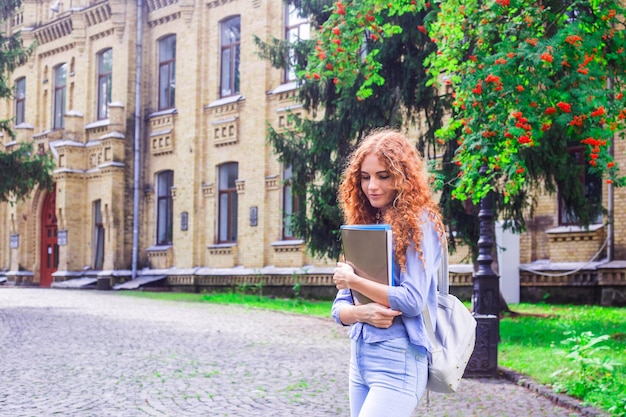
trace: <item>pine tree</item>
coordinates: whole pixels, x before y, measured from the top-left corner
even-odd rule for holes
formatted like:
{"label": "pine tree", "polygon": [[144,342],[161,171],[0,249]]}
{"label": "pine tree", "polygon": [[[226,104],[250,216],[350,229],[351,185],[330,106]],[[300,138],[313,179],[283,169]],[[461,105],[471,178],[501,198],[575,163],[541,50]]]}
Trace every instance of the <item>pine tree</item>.
{"label": "pine tree", "polygon": [[[434,89],[426,86],[427,77],[422,62],[436,47],[417,27],[424,14],[402,16],[382,14],[378,18],[406,28],[401,34],[387,41],[377,56],[381,64],[381,75],[386,79],[383,86],[374,85],[371,97],[365,100],[357,95],[362,78],[352,85],[346,85],[339,89],[332,78],[322,82],[310,82],[306,70],[309,55],[315,52],[316,40],[305,40],[292,44],[276,38],[267,44],[256,38],[262,57],[270,60],[275,67],[284,69],[288,65],[294,65],[298,73],[298,99],[308,113],[306,117],[291,116],[294,128],[288,131],[278,130],[273,126],[268,126],[268,137],[280,161],[293,169],[292,187],[297,195],[306,196],[307,210],[299,210],[292,220],[296,234],[306,241],[309,251],[315,255],[337,258],[341,249],[337,233],[343,218],[337,206],[336,195],[339,182],[347,157],[358,141],[373,129],[384,127],[403,128],[410,126],[422,133],[417,139],[417,150],[431,158],[435,156],[435,131],[440,128],[445,106],[450,104],[438,96]],[[312,27],[321,26],[329,16],[330,1],[288,0],[301,10],[302,16],[311,16]],[[375,35],[365,41],[366,48],[378,48]],[[294,62],[287,62],[289,56],[294,57]]]}

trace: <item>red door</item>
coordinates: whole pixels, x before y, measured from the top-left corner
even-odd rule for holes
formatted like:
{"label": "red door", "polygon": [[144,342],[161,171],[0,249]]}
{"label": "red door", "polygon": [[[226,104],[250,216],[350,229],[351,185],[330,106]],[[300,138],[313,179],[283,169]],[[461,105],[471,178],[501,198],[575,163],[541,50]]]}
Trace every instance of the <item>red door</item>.
{"label": "red door", "polygon": [[51,192],[47,193],[44,202],[41,221],[42,228],[41,239],[40,277],[40,286],[45,287],[50,287],[53,281],[52,274],[58,269],[59,251],[57,236],[57,219],[55,213],[55,208],[56,186]]}

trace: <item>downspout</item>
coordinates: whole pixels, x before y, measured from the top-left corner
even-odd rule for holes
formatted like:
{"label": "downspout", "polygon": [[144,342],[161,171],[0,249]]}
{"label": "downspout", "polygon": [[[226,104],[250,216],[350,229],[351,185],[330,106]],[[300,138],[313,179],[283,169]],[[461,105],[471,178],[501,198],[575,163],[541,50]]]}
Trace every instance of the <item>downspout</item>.
{"label": "downspout", "polygon": [[136,95],[135,95],[134,156],[133,200],[133,229],[132,252],[132,279],[135,279],[137,275],[137,267],[139,240],[139,212],[140,190],[140,154],[141,134],[142,118],[141,120],[142,106],[141,96],[142,74],[142,48],[143,26],[143,18],[142,14],[143,8],[143,4],[142,0],[137,0],[136,41],[136,76],[135,87]]}
{"label": "downspout", "polygon": [[[614,260],[614,187],[612,183],[608,183],[607,200],[608,198],[607,207],[607,262],[610,262]],[[614,155],[614,147],[612,142],[608,149],[609,154],[612,158]]]}
{"label": "downspout", "polygon": [[[608,198],[607,207],[607,262],[611,262],[614,258],[614,191],[614,187],[612,183],[608,183],[607,200]],[[609,155],[613,158],[614,154],[614,145],[615,135],[614,135],[608,148]],[[610,91],[613,87],[613,81],[611,77],[608,77],[607,82],[607,87]]]}

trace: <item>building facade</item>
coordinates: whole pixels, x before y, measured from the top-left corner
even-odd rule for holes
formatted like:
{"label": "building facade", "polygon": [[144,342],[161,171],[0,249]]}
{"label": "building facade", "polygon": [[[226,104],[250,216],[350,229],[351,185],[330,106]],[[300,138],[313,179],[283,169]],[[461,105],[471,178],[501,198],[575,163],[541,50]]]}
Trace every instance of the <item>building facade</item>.
{"label": "building facade", "polygon": [[9,281],[46,286],[78,277],[109,281],[111,285],[128,280],[135,269],[139,276],[167,277],[168,285],[186,287],[218,285],[229,276],[262,276],[267,285],[289,278],[304,267],[307,282],[320,282],[316,269],[327,263],[308,257],[303,242],[292,235],[287,214],[294,208],[288,181],[289,170],[279,164],[266,141],[266,123],[285,126],[289,109],[299,110],[294,102],[295,84],[287,81],[289,77],[260,58],[253,38],[282,38],[301,23],[280,0],[232,1],[148,0],[140,11],[134,1],[27,1],[5,30],[20,30],[26,45],[36,40],[36,51],[28,63],[14,71],[12,81],[23,90],[19,101],[2,103],[2,116],[13,118],[18,108],[23,109],[16,121],[17,142],[2,137],[7,152],[19,141],[33,140],[39,150],[52,151],[56,160],[55,191],[36,190],[28,201],[1,205],[0,263]]}
{"label": "building facade", "polygon": [[[9,283],[48,286],[77,281],[107,289],[140,280],[189,291],[232,285],[255,285],[308,288],[332,295],[331,261],[311,258],[289,227],[289,214],[298,208],[289,186],[289,168],[279,163],[266,139],[266,123],[278,128],[288,128],[290,112],[300,112],[292,71],[277,70],[260,57],[254,39],[308,37],[309,25],[280,0],[148,0],[141,2],[118,0],[24,0],[22,8],[1,30],[20,31],[26,45],[37,42],[32,58],[12,74],[16,98],[0,103],[0,118],[14,118],[17,140],[0,137],[5,152],[21,141],[34,141],[37,150],[52,152],[56,160],[54,191],[35,190],[29,199],[13,204],[0,204],[0,268]],[[549,288],[571,287],[598,292],[603,281],[614,292],[608,298],[624,301],[626,262],[605,262],[607,237],[606,216],[588,230],[577,229],[560,220],[558,196],[538,196],[540,205],[527,233],[519,236],[519,284],[523,298],[544,297]],[[621,210],[615,210],[611,247],[615,259],[626,259],[626,247]],[[604,203],[625,201],[622,191],[611,192],[604,183],[601,187]],[[458,286],[471,286],[471,272],[461,266],[455,275]],[[614,153],[623,156],[625,148],[619,142]],[[462,253],[452,258],[461,263]]]}

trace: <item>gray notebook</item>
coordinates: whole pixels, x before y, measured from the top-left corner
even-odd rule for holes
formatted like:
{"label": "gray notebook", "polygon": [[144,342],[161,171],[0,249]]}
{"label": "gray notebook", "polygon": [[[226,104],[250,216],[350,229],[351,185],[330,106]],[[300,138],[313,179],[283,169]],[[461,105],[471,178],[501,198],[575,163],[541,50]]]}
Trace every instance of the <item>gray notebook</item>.
{"label": "gray notebook", "polygon": [[[390,224],[372,224],[368,225],[341,225],[342,244],[346,263],[350,264],[357,275],[384,284],[393,285],[393,266],[392,233]],[[351,290],[355,304],[364,304],[373,301],[356,290]]]}

